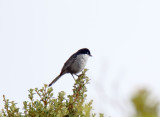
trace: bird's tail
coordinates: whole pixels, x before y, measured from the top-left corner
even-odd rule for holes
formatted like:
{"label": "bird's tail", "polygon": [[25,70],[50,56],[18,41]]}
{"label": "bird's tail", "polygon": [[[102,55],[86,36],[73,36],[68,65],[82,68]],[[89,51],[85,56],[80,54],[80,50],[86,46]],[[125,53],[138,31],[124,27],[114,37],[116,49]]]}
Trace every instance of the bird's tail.
{"label": "bird's tail", "polygon": [[49,85],[50,86],[56,82],[61,76],[62,75],[58,75]]}

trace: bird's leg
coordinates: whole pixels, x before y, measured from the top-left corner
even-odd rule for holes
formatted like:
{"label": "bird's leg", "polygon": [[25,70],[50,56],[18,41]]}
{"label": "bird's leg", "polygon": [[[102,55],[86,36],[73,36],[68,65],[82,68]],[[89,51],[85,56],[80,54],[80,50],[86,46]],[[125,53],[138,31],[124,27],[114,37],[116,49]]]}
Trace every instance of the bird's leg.
{"label": "bird's leg", "polygon": [[73,75],[74,74],[71,74],[74,80],[75,80],[75,79]]}
{"label": "bird's leg", "polygon": [[74,74],[78,77],[79,77],[84,74],[82,74],[82,73],[78,75],[76,74]]}

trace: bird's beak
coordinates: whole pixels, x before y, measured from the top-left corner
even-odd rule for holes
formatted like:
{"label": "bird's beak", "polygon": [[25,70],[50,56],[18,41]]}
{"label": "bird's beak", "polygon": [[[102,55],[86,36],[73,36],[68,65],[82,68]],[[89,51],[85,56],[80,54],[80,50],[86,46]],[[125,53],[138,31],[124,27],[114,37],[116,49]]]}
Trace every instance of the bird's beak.
{"label": "bird's beak", "polygon": [[92,57],[91,53],[89,56]]}

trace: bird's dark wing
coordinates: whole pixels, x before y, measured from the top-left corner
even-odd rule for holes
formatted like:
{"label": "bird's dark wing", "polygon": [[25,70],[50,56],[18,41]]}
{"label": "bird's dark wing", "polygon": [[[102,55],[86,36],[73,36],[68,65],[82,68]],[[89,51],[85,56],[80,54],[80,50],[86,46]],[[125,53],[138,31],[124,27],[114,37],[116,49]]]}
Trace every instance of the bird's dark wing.
{"label": "bird's dark wing", "polygon": [[68,69],[69,66],[71,66],[72,62],[73,64],[76,59],[77,55],[75,54],[74,54],[65,62],[60,74],[62,75],[69,72]]}

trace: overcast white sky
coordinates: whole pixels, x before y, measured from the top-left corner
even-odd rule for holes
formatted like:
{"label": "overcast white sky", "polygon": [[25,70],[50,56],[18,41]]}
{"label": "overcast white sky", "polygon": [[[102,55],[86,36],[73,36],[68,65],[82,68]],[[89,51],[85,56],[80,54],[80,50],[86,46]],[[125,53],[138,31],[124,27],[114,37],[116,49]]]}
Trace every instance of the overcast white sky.
{"label": "overcast white sky", "polygon": [[[79,49],[85,47],[89,48],[93,57],[89,59],[87,66],[85,67],[89,69],[87,73],[91,80],[90,84],[88,86],[88,99],[93,99],[96,112],[104,112],[106,116],[109,115],[112,117],[125,117],[128,111],[133,112],[128,100],[133,92],[142,87],[146,87],[152,91],[158,96],[160,80],[160,0],[82,0],[78,1],[72,0],[43,0],[29,0],[25,1],[19,0],[0,0],[0,106],[2,109],[2,96],[4,93],[8,99],[16,101],[21,107],[23,99],[27,101],[28,89],[37,87],[41,88],[44,83],[50,83],[59,73],[63,64],[68,58],[68,57]],[[74,81],[71,75],[64,75],[53,87],[56,95],[58,91],[64,90],[70,95]],[[124,109],[121,105],[125,105]],[[117,104],[121,107],[116,107]]]}

